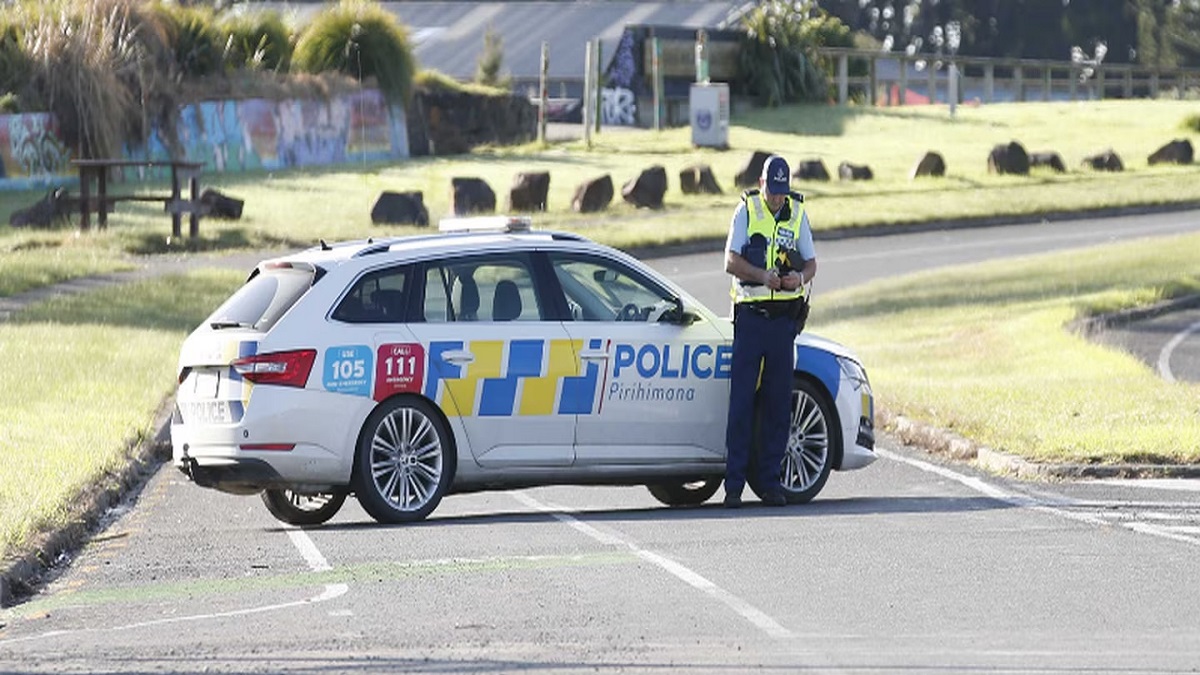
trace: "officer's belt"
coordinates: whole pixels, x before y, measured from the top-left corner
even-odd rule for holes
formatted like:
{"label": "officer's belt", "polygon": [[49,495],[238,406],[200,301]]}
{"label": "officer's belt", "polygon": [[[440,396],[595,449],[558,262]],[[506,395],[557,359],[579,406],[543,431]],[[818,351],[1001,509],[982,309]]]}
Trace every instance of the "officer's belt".
{"label": "officer's belt", "polygon": [[749,312],[764,318],[773,319],[784,317],[792,317],[796,300],[773,300],[775,301],[751,302],[739,302],[735,304],[735,312]]}
{"label": "officer's belt", "polygon": [[789,301],[797,299],[803,295],[802,291],[773,291],[768,287],[764,285],[759,285],[751,286],[743,284],[739,286],[736,291],[736,302],[741,302],[745,300],[754,299]]}

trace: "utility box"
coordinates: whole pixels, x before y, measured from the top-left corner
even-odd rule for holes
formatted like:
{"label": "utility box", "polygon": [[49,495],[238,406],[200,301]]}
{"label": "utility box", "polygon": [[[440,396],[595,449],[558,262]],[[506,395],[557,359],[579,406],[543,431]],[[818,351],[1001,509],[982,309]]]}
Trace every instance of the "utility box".
{"label": "utility box", "polygon": [[725,83],[693,83],[690,88],[689,111],[693,146],[704,147],[727,148],[730,111],[729,86]]}

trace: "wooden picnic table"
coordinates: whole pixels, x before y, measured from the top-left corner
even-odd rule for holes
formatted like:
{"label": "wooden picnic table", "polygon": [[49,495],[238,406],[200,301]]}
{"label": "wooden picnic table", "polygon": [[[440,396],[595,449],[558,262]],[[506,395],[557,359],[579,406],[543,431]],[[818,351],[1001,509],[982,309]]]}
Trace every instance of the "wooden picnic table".
{"label": "wooden picnic table", "polygon": [[[107,226],[107,215],[113,204],[119,201],[142,201],[163,202],[165,211],[172,214],[172,236],[182,237],[182,214],[189,214],[189,238],[199,236],[199,220],[202,209],[199,197],[199,177],[204,164],[199,162],[180,160],[83,159],[70,161],[78,169],[80,182],[80,228],[85,231],[90,228],[90,211],[96,211],[98,218],[98,227],[104,230]],[[110,195],[107,188],[108,177],[111,169],[129,167],[170,168],[171,190],[170,195],[138,195],[132,194]],[[186,179],[188,186],[188,199],[182,199],[182,183]],[[95,199],[91,199],[91,185],[94,179],[98,190]]]}

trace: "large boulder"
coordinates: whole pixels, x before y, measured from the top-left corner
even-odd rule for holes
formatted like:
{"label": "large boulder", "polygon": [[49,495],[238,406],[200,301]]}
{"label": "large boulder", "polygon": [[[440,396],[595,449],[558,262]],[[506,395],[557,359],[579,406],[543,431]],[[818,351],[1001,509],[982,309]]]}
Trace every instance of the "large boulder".
{"label": "large boulder", "polygon": [[57,188],[50,191],[40,200],[27,208],[14,211],[10,216],[10,226],[14,228],[28,227],[39,228],[48,228],[56,225],[65,220],[73,211],[70,197],[65,188]]}
{"label": "large boulder", "polygon": [[706,164],[698,164],[684,168],[679,172],[681,191],[685,194],[724,194],[717,182],[710,166]]}
{"label": "large boulder", "polygon": [[1187,165],[1193,162],[1194,154],[1193,147],[1188,139],[1177,139],[1168,143],[1157,150],[1148,157],[1148,164],[1153,165],[1164,163]]}
{"label": "large boulder", "polygon": [[1084,158],[1083,164],[1099,171],[1122,172],[1124,169],[1123,163],[1119,155],[1110,148],[1098,154]]}
{"label": "large boulder", "polygon": [[423,202],[423,195],[422,191],[401,192],[385,191],[380,195],[372,209],[371,214],[372,222],[376,224],[400,224],[424,226],[429,225],[429,217],[427,209]]}
{"label": "large boulder", "polygon": [[509,208],[513,211],[545,211],[547,207],[550,172],[522,172],[515,175],[509,194]]}
{"label": "large boulder", "polygon": [[584,182],[577,187],[572,200],[572,208],[575,212],[582,213],[598,212],[607,208],[614,196],[614,189],[610,174],[606,174],[600,177]]}
{"label": "large boulder", "polygon": [[943,177],[946,172],[946,164],[944,158],[937,152],[930,151],[925,154],[917,163],[911,171],[910,179],[914,179],[920,177]]}
{"label": "large boulder", "polygon": [[735,174],[734,183],[737,189],[741,189],[757,187],[761,176],[763,166],[768,158],[772,156],[772,153],[760,151],[755,151],[739,171]]}
{"label": "large boulder", "polygon": [[802,180],[830,181],[831,176],[821,159],[811,159],[798,162],[795,169],[792,173],[792,178]]}
{"label": "large boulder", "polygon": [[1029,153],[1029,163],[1031,168],[1040,167],[1044,167],[1049,168],[1058,173],[1065,173],[1066,169],[1065,165],[1059,153],[1051,151]]}
{"label": "large boulder", "polygon": [[857,165],[844,161],[838,166],[838,172],[840,180],[873,180],[873,172],[868,165]]}
{"label": "large boulder", "polygon": [[463,216],[478,213],[494,213],[496,208],[496,195],[490,186],[482,179],[474,177],[455,177],[451,179],[452,191],[451,208],[454,216]]}
{"label": "large boulder", "polygon": [[1007,144],[995,145],[988,156],[987,163],[989,173],[995,173],[1001,175],[1028,175],[1030,163],[1028,154],[1022,145],[1015,140]]}
{"label": "large boulder", "polygon": [[622,189],[622,196],[625,201],[639,208],[647,208],[660,209],[663,205],[663,200],[667,187],[667,176],[665,168],[659,165],[654,165],[644,170],[635,178],[627,182]]}
{"label": "large boulder", "polygon": [[202,211],[206,216],[220,219],[239,220],[243,214],[244,200],[231,197],[211,188],[206,188],[201,194],[199,200],[202,207]]}

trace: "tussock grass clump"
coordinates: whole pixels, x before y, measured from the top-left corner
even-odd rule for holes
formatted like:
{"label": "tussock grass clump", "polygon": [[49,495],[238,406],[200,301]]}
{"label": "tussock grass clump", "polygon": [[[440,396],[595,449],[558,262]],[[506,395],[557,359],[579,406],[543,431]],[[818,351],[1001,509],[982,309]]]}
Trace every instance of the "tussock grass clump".
{"label": "tussock grass clump", "polygon": [[290,67],[293,49],[290,32],[279,13],[273,11],[257,14],[236,16],[222,20],[218,26],[224,36],[223,61],[227,69],[246,69],[256,71],[286,72]]}
{"label": "tussock grass clump", "polygon": [[331,71],[341,72],[363,81],[373,78],[383,94],[394,101],[408,101],[416,65],[407,31],[393,15],[369,0],[343,0],[340,4],[330,7],[317,16],[300,34],[292,60],[295,71],[313,73]]}
{"label": "tussock grass clump", "polygon": [[168,32],[170,43],[172,47],[175,70],[178,78],[201,77],[219,72],[222,68],[222,58],[224,43],[221,33],[217,28],[214,10],[210,7],[157,3],[154,7],[155,13]]}

